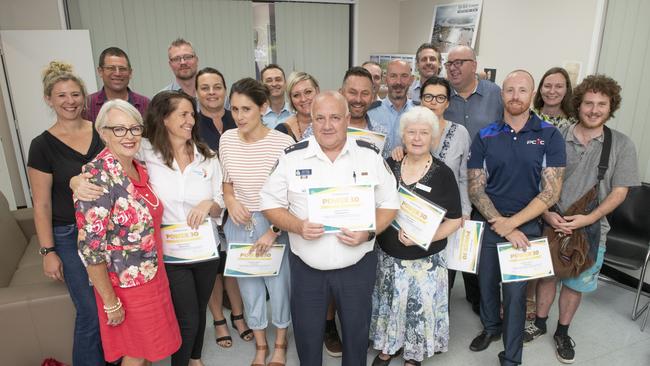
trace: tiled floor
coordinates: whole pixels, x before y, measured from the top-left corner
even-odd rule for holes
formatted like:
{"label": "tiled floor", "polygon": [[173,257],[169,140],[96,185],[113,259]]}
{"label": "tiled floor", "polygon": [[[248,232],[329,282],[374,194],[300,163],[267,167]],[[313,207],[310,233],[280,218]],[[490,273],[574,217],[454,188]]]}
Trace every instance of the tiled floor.
{"label": "tiled floor", "polygon": [[[575,365],[604,366],[622,365],[631,366],[650,366],[650,324],[644,332],[640,331],[641,318],[634,322],[629,318],[634,297],[632,292],[601,281],[596,292],[585,296],[569,331],[576,344],[576,356]],[[470,351],[468,347],[471,340],[481,329],[479,318],[471,312],[470,306],[464,299],[463,281],[456,281],[457,286],[453,289],[451,303],[452,309],[450,322],[451,332],[449,351],[422,362],[424,366],[437,365],[498,365],[497,353],[503,349],[502,342],[493,342],[488,349],[478,353]],[[213,328],[207,327],[202,361],[207,365],[218,365],[247,366],[252,360],[253,344],[244,342],[235,336],[233,348],[223,350],[214,343]],[[555,349],[552,337],[557,319],[557,306],[555,306],[548,319],[550,334],[544,335],[525,347],[523,359],[524,365],[561,365],[555,356]],[[300,364],[289,332],[290,346],[288,353],[288,366],[296,366]],[[323,365],[329,366],[341,365],[340,359],[331,358],[324,353]],[[368,354],[368,366],[377,353],[371,350]],[[403,365],[403,360],[399,358],[391,362],[392,366]],[[155,365],[166,366],[171,365],[168,359]],[[273,344],[272,336],[269,335],[269,344]]]}

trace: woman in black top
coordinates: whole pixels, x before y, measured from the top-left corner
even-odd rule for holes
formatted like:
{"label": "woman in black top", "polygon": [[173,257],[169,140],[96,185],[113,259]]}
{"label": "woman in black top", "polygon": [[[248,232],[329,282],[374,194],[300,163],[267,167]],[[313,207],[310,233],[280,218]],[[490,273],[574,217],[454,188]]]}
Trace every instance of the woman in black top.
{"label": "woman in black top", "polygon": [[[229,129],[237,127],[230,111],[224,108],[227,90],[224,76],[217,70],[207,66],[197,73],[196,82],[197,98],[200,105],[200,112],[197,120],[199,136],[215,152],[219,152],[219,141],[222,134]],[[220,249],[220,259],[218,274],[215,281],[211,297],[208,305],[213,316],[217,343],[221,347],[228,348],[232,346],[232,339],[228,332],[227,324],[223,312],[223,298],[224,288],[230,302],[231,310],[231,323],[240,333],[240,337],[246,341],[251,341],[253,337],[252,330],[250,330],[243,317],[243,304],[236,278],[223,276],[226,259],[226,251]],[[222,228],[219,228],[222,249],[226,249],[226,242]]]}
{"label": "woman in black top", "polygon": [[462,214],[459,191],[453,172],[440,160],[430,154],[432,137],[438,134],[435,114],[425,107],[415,107],[400,118],[400,132],[406,154],[400,163],[389,157],[388,165],[395,175],[397,182],[421,197],[446,209],[446,215],[427,250],[416,245],[403,230],[398,231],[391,227],[378,236],[377,241],[379,245],[377,280],[373,293],[373,303],[370,336],[375,348],[380,351],[372,365],[387,365],[403,348],[405,365],[420,365],[421,361],[437,352],[447,352],[449,333],[448,302],[448,277],[443,250],[446,246],[447,238],[461,226]]}
{"label": "woman in black top", "polygon": [[104,359],[101,346],[95,296],[77,251],[77,230],[71,190],[68,185],[70,178],[80,173],[82,166],[90,161],[103,149],[104,145],[93,127],[92,122],[82,119],[81,115],[86,97],[86,91],[82,80],[72,73],[72,66],[54,60],[43,73],[44,99],[56,114],[56,121],[50,128],[32,140],[29,150],[28,165],[28,174],[33,194],[34,220],[43,258],[44,274],[53,279],[65,281],[76,310],[76,315],[73,350],[73,365],[104,365]]}

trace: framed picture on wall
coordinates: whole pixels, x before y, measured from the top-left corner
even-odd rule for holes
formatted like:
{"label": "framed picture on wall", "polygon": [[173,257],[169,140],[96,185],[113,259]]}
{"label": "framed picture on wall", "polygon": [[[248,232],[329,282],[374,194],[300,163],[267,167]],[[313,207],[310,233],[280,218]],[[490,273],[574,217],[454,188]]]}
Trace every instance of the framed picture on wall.
{"label": "framed picture on wall", "polygon": [[431,41],[441,53],[446,54],[452,48],[458,45],[465,45],[474,48],[477,35],[482,6],[482,0],[473,0],[450,4],[438,5],[434,7],[431,35]]}

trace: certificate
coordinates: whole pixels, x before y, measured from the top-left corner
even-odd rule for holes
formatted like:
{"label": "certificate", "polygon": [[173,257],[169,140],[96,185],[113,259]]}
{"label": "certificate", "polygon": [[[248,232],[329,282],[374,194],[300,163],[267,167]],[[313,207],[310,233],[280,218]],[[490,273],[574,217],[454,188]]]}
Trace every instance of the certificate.
{"label": "certificate", "polygon": [[501,243],[497,244],[497,248],[502,280],[503,283],[512,282],[523,281],[550,276],[554,275],[553,267],[547,237],[529,241],[531,245],[526,251],[514,248],[511,243]]}
{"label": "certificate", "polygon": [[403,230],[410,239],[423,249],[427,250],[436,232],[446,213],[445,209],[422,198],[400,184],[398,191],[400,199],[400,207],[396,217],[392,222],[392,226],[397,230]]}
{"label": "certificate", "polygon": [[385,145],[386,134],[381,133],[359,128],[349,127],[347,129],[347,135],[352,138],[361,139],[366,141],[372,143],[378,147],[380,151],[383,151],[384,143]]}
{"label": "certificate", "polygon": [[447,267],[450,269],[476,274],[478,271],[480,248],[485,222],[479,221],[465,220],[463,226],[454,233],[448,237],[448,241],[446,249]]}
{"label": "certificate", "polygon": [[255,245],[248,243],[229,243],[228,248],[228,254],[226,258],[226,263],[224,271],[224,276],[237,277],[250,277],[275,276],[279,273],[285,249],[285,244],[273,244],[267,253],[261,256],[256,256],[255,253],[250,253],[251,248]]}
{"label": "certificate", "polygon": [[218,258],[218,247],[219,241],[216,227],[211,219],[207,219],[197,230],[194,230],[184,223],[165,224],[161,226],[161,232],[163,247],[163,259],[165,263],[190,263],[204,261]]}
{"label": "certificate", "polygon": [[354,231],[371,231],[375,230],[375,207],[374,190],[372,185],[351,185],[347,186],[308,188],[308,220],[313,223],[323,224],[326,233],[340,232],[342,227]]}

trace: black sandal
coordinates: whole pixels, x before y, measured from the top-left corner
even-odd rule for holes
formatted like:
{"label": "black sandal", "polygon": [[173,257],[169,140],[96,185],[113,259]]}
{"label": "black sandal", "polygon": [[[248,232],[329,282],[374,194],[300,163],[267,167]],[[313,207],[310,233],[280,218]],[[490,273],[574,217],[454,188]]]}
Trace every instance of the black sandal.
{"label": "black sandal", "polygon": [[405,365],[421,366],[421,362],[420,361],[410,360],[405,360],[404,366]]}
{"label": "black sandal", "polygon": [[[234,329],[238,332],[239,332],[239,328],[235,325],[235,321],[240,320],[244,320],[245,322],[243,314],[235,315],[234,316],[231,312],[230,316],[231,322]],[[247,339],[247,337],[253,334],[253,332],[250,328],[238,334],[243,341],[250,341],[255,337],[251,337]]]}
{"label": "black sandal", "polygon": [[[232,338],[229,334],[228,336],[217,337],[215,341],[220,347],[224,348],[228,348],[232,347],[233,341],[232,343]],[[223,319],[219,321],[213,321],[213,325],[215,328],[219,326],[223,326],[225,325],[227,329],[227,323],[226,319]],[[231,343],[228,345],[223,345],[219,343],[221,342],[225,342],[227,341]]]}

